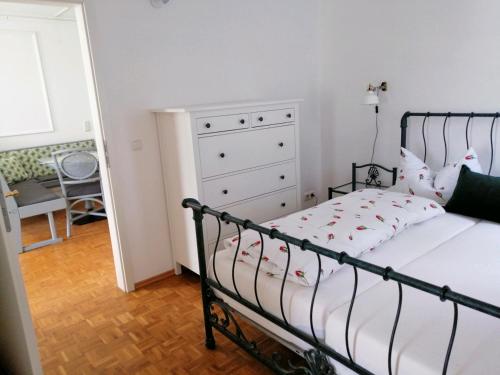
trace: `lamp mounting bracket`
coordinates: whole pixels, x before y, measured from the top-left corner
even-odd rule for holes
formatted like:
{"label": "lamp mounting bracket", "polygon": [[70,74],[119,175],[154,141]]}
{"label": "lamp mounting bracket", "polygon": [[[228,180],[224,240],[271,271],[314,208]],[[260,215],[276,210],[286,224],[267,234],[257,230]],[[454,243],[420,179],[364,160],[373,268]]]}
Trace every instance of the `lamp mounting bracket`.
{"label": "lamp mounting bracket", "polygon": [[382,91],[387,91],[388,85],[386,81],[382,81],[379,86],[375,86],[370,83],[368,89],[368,91],[375,91],[373,92]]}

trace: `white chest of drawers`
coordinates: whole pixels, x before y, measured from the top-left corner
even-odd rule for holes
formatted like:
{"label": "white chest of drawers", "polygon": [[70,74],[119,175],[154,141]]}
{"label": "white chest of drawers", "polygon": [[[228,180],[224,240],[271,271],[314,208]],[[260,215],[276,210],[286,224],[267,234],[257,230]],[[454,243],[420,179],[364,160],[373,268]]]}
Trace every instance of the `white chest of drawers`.
{"label": "white chest of drawers", "polygon": [[[182,199],[189,197],[197,199],[202,203],[220,211],[226,211],[236,216],[259,223],[279,217],[300,209],[301,201],[299,154],[299,100],[200,106],[184,108],[156,110],[157,127],[160,144],[170,233],[176,269],[179,273],[181,265],[199,273],[194,224],[191,211],[181,208]],[[215,218],[207,216],[203,223],[208,256],[214,250],[218,226]],[[237,230],[233,224],[222,223],[221,240],[234,234]]]}

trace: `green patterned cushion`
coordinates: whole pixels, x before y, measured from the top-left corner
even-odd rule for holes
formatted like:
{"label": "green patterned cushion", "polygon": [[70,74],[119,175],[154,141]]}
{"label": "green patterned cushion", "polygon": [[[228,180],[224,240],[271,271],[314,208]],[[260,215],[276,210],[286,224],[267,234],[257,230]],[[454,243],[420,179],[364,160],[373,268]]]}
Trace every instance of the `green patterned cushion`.
{"label": "green patterned cushion", "polygon": [[25,169],[19,161],[15,156],[10,156],[8,157],[0,158],[0,171],[4,177],[7,183],[10,184],[26,180],[29,178],[29,175]]}
{"label": "green patterned cushion", "polygon": [[12,151],[1,152],[0,157],[6,157],[15,155],[29,175],[29,178],[43,177],[44,176],[52,175],[56,172],[48,165],[41,165],[39,159],[50,157],[52,156],[52,152],[64,149],[91,148],[95,148],[95,144],[94,140],[85,140],[83,141],[79,141],[68,143],[54,145],[50,145],[23,149]]}

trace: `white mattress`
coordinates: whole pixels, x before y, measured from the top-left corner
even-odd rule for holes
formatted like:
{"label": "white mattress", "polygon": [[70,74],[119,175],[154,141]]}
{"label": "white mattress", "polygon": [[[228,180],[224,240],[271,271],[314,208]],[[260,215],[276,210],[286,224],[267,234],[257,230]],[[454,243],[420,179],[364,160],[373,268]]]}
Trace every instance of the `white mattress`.
{"label": "white mattress", "polygon": [[[398,270],[403,273],[441,286],[447,284],[455,291],[500,306],[500,225],[486,222],[480,222],[422,257]],[[403,304],[393,350],[393,374],[441,374],[452,326],[453,306],[451,302],[442,303],[437,297],[403,286]],[[397,306],[397,284],[391,281],[378,284],[357,297],[352,314],[349,337],[351,350],[355,361],[376,374],[386,374],[388,347]],[[459,305],[458,328],[447,374],[500,374],[500,320]],[[326,325],[326,343],[345,356],[344,330],[348,307],[347,303],[329,315]],[[352,373],[337,366],[341,374]]]}
{"label": "white mattress", "polygon": [[[453,214],[446,214],[409,228],[396,237],[383,244],[373,251],[363,255],[361,259],[382,266],[390,266],[397,270],[403,266],[429,252],[475,225],[477,220]],[[326,280],[320,283],[316,299],[314,311],[314,319],[315,333],[320,340],[324,338],[325,327],[329,314],[348,302],[352,294],[354,277],[352,267],[346,266]],[[309,311],[313,288],[299,285],[288,281],[285,286],[284,299],[284,308],[287,319],[292,325],[310,334]],[[260,273],[258,285],[259,298],[264,309],[276,316],[281,318],[280,305],[280,290],[282,281]],[[224,297],[227,302],[256,323],[288,342],[303,349],[307,349],[307,345],[236,302]],[[247,264],[237,262],[235,270],[235,277],[238,290],[245,299],[255,303],[254,291],[253,287],[254,281],[255,269]],[[216,264],[217,274],[222,285],[234,292],[231,278],[232,258],[229,250],[217,251]],[[358,295],[383,280],[379,277],[359,270]],[[213,279],[213,273],[211,269],[210,274]]]}

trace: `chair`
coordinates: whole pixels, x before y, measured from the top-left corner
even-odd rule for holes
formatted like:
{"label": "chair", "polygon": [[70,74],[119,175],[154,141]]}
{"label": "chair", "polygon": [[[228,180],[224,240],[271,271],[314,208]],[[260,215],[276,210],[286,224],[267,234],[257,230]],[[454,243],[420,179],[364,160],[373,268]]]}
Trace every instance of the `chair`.
{"label": "chair", "polygon": [[[71,237],[71,227],[74,222],[88,216],[106,217],[106,213],[101,211],[105,206],[102,192],[100,176],[98,172],[99,163],[97,159],[91,152],[96,150],[90,149],[74,149],[72,150],[61,150],[52,153],[63,196],[66,201],[66,213],[67,237]],[[85,203],[85,210],[80,210],[74,207],[80,203]]]}
{"label": "chair", "polygon": [[[64,209],[66,207],[64,199],[41,185],[34,180],[30,180],[8,185],[1,173],[0,175],[0,192],[5,199],[0,200],[2,207],[2,212],[10,218],[7,222],[9,225],[8,231],[13,231],[14,246],[17,250],[20,253],[39,248],[45,246],[58,243],[62,241],[57,235],[53,212]],[[48,219],[51,237],[48,239],[40,241],[23,246],[22,243],[21,219],[39,215],[46,214]]]}

